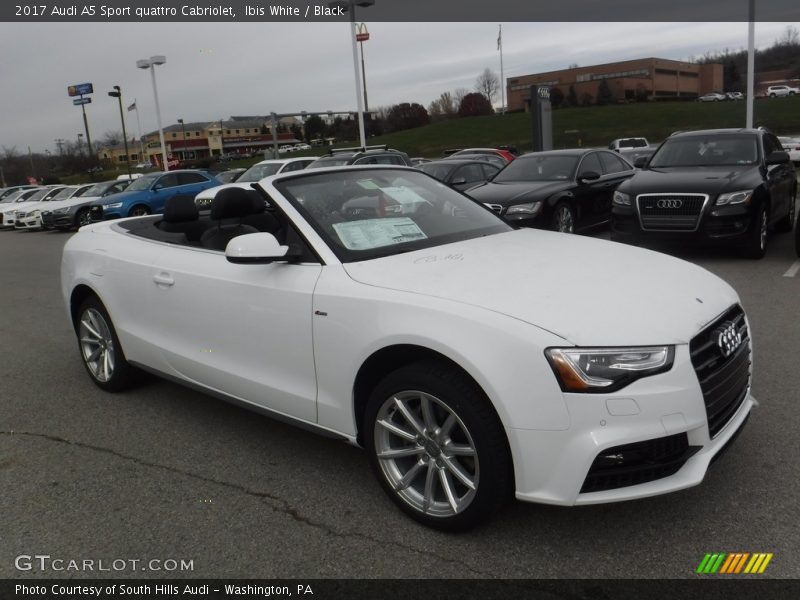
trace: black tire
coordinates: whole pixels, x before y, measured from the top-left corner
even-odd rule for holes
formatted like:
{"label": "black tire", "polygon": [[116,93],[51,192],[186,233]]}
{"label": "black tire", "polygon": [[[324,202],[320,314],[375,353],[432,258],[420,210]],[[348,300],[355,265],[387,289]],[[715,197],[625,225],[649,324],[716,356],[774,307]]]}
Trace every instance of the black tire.
{"label": "black tire", "polygon": [[[426,526],[445,531],[465,531],[488,519],[511,494],[513,483],[512,463],[503,427],[482,390],[466,375],[455,367],[434,362],[421,362],[405,366],[387,375],[372,391],[367,407],[363,427],[365,444],[373,471],[387,494],[405,513]],[[379,458],[378,452],[407,451],[408,455]],[[413,426],[399,407],[398,400],[417,423]],[[403,430],[406,435],[402,436],[380,423],[387,423]],[[399,488],[403,476],[411,475],[405,487]],[[423,402],[429,407],[427,421],[424,416]],[[413,431],[413,441],[406,436]],[[450,490],[451,502],[445,489]],[[471,447],[473,455],[467,456]]]}
{"label": "black tire", "polygon": [[560,201],[553,209],[550,222],[550,228],[554,231],[565,233],[575,233],[575,212],[568,202],[564,201]]}
{"label": "black tire", "polygon": [[763,201],[759,206],[754,216],[750,231],[747,236],[744,248],[744,253],[746,257],[753,259],[760,259],[764,257],[766,250],[769,227],[768,211]]}
{"label": "black tire", "polygon": [[129,364],[126,359],[112,322],[106,309],[96,296],[89,296],[83,302],[78,310],[74,326],[78,340],[79,352],[84,366],[92,381],[104,391],[117,392],[130,388],[135,381],[136,369]]}
{"label": "black tire", "polygon": [[786,215],[781,220],[776,223],[775,227],[776,231],[783,232],[791,232],[794,225],[796,210],[796,195],[797,191],[794,187],[790,201],[790,205]]}
{"label": "black tire", "polygon": [[74,224],[77,229],[85,225],[88,225],[92,223],[91,216],[91,210],[88,208],[81,208],[76,214]]}
{"label": "black tire", "polygon": [[128,216],[132,217],[135,216],[143,216],[150,215],[152,211],[150,208],[144,205],[137,205],[132,207],[130,211]]}

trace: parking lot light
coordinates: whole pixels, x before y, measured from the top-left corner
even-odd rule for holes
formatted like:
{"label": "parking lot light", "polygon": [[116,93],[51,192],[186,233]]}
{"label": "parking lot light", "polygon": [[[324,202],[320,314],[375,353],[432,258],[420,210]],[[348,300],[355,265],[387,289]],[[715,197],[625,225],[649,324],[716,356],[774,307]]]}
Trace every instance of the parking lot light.
{"label": "parking lot light", "polygon": [[165,56],[161,55],[150,56],[150,59],[143,59],[137,60],[136,64],[137,68],[144,69],[150,69],[156,109],[157,122],[161,146],[163,169],[165,172],[169,170],[167,156],[166,147],[161,118],[155,74],[155,66],[165,64],[166,60]]}
{"label": "parking lot light", "polygon": [[113,86],[113,91],[108,92],[109,97],[114,97],[118,99],[120,115],[122,127],[123,138],[126,157],[126,162],[129,179],[132,179],[131,173],[130,160],[124,116],[122,108],[122,95],[120,86]]}

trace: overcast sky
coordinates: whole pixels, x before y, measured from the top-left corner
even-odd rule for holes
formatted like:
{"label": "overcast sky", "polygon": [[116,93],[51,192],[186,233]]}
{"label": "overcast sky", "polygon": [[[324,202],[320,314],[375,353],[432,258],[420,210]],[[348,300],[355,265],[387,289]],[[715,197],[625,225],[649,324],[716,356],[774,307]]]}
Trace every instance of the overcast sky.
{"label": "overcast sky", "polygon": [[[90,82],[96,90],[87,111],[92,141],[101,139],[106,132],[121,130],[117,101],[106,95],[113,85],[121,85],[126,106],[136,99],[143,133],[157,129],[150,73],[135,67],[136,60],[158,54],[166,55],[168,63],[155,69],[164,127],[177,121],[207,121],[239,115],[355,109],[354,76],[348,23],[0,23],[0,74],[3,82],[0,147],[56,152],[55,138],[75,140],[84,130],[80,110],[67,95],[67,85]],[[508,77],[562,68],[574,63],[582,66],[651,56],[682,60],[717,50],[746,48],[747,23],[503,23],[504,75]],[[461,87],[472,89],[479,73],[487,66],[499,74],[500,62],[496,46],[498,23],[367,23],[372,38],[365,45],[368,98],[372,108],[407,101],[427,105],[441,93]],[[756,27],[756,47],[767,48],[786,30],[787,23],[759,23]],[[139,135],[134,112],[125,112],[129,136]]]}

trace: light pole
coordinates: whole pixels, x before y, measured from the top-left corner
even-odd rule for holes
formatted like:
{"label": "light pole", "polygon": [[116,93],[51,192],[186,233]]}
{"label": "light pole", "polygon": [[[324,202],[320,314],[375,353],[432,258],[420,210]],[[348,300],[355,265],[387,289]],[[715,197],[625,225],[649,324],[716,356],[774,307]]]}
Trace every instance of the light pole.
{"label": "light pole", "polygon": [[186,158],[186,134],[184,120],[181,118],[176,121],[181,125],[183,142],[182,147],[182,158],[185,162]]}
{"label": "light pole", "polygon": [[162,126],[155,74],[155,66],[166,64],[166,57],[162,55],[156,55],[146,59],[137,60],[136,66],[141,69],[150,69],[151,73],[156,110],[157,122],[161,146],[163,169],[165,172],[169,170],[167,156],[165,140]]}
{"label": "light pole", "polygon": [[359,73],[358,58],[358,52],[356,44],[356,38],[358,33],[355,20],[355,6],[366,7],[373,6],[376,0],[336,0],[338,1],[328,3],[330,7],[340,7],[343,12],[349,12],[350,16],[350,36],[352,47],[352,51],[356,92],[360,141],[361,147],[366,147],[366,142],[364,126],[363,105],[363,101],[361,87],[361,78]]}
{"label": "light pole", "polygon": [[120,86],[113,86],[113,91],[108,92],[109,97],[115,97],[118,99],[124,144],[126,159],[127,170],[129,179],[132,179],[131,173],[130,160],[124,116],[122,105],[122,95]]}

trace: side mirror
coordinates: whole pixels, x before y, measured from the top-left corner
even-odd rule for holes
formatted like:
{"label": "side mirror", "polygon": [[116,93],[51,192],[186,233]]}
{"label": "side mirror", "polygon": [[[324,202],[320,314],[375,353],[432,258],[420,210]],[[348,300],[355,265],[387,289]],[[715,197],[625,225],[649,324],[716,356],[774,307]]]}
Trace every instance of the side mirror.
{"label": "side mirror", "polygon": [[633,163],[633,166],[640,169],[645,167],[648,163],[649,157],[645,156],[640,156],[635,159]]}
{"label": "side mirror", "polygon": [[264,232],[259,232],[237,236],[228,242],[225,252],[226,259],[230,262],[236,264],[268,264],[284,258],[290,258],[289,246],[281,246],[273,234]]}
{"label": "side mirror", "polygon": [[766,156],[765,164],[768,166],[783,164],[789,161],[790,158],[788,153],[784,151],[775,151]]}
{"label": "side mirror", "polygon": [[152,187],[152,191],[157,192],[164,188],[164,186],[163,184],[157,183]]}
{"label": "side mirror", "polygon": [[582,183],[586,183],[598,180],[602,176],[598,173],[593,171],[586,171],[579,174],[578,178],[578,182]]}

